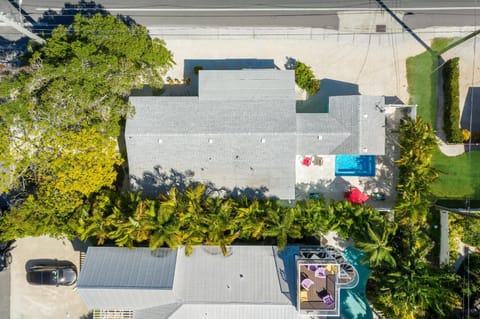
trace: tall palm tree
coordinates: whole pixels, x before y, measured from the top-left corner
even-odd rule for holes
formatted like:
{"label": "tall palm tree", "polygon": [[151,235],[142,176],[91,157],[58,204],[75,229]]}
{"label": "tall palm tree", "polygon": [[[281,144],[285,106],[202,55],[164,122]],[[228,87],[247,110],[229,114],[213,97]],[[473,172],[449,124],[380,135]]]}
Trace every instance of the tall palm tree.
{"label": "tall palm tree", "polygon": [[230,245],[240,236],[239,223],[242,221],[241,216],[236,214],[236,206],[234,200],[231,198],[223,199],[210,197],[206,199],[205,204],[207,215],[204,222],[208,225],[206,243],[210,245],[219,245],[225,257],[228,254],[226,246]]}
{"label": "tall palm tree", "polygon": [[384,262],[388,264],[393,267],[396,267],[396,263],[395,259],[392,254],[393,249],[390,244],[389,240],[391,235],[395,233],[396,229],[396,226],[388,226],[384,221],[382,229],[377,232],[372,229],[371,225],[367,222],[367,232],[368,236],[367,241],[359,242],[357,244],[358,248],[360,248],[367,255],[364,260],[369,262],[371,267],[377,267],[381,266]]}
{"label": "tall palm tree", "polygon": [[287,244],[288,238],[301,238],[302,236],[300,223],[296,222],[300,213],[297,207],[284,207],[275,201],[267,201],[266,214],[265,229],[263,233],[263,237],[276,237],[278,248],[281,250],[285,248]]}

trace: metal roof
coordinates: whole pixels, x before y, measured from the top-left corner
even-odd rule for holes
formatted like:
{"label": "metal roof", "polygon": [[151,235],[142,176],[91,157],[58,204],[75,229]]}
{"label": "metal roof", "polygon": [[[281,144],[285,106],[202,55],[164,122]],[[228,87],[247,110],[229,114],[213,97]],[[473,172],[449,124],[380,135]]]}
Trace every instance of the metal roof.
{"label": "metal roof", "polygon": [[[90,247],[87,252],[87,256],[77,286],[80,295],[90,309],[102,309],[135,310],[135,318],[191,318],[203,313],[196,305],[200,305],[209,314],[208,318],[216,318],[223,315],[227,318],[247,318],[266,318],[267,313],[277,314],[284,313],[280,318],[290,318],[296,312],[290,291],[294,278],[287,278],[284,260],[274,246],[228,246],[229,255],[225,258],[219,248],[210,246],[196,246],[191,256],[186,256],[183,247],[176,249],[164,248],[151,252],[146,248]],[[145,281],[145,277],[152,278]]]}
{"label": "metal roof", "polygon": [[172,303],[176,301],[171,291],[173,284],[177,254],[176,250],[164,248],[152,251],[147,248],[138,248],[134,249],[111,247],[89,247],[83,267],[78,279],[77,286],[79,292],[86,304],[93,309],[141,309],[159,305],[160,300],[164,303]]}
{"label": "metal roof", "polygon": [[229,256],[225,257],[217,247],[200,246],[195,248],[192,255],[186,257],[181,247],[179,251],[174,286],[175,295],[180,297],[184,303],[200,303],[204,304],[217,303],[277,304],[291,305],[292,301],[282,292],[281,281],[286,280],[278,276],[275,256],[278,252],[274,246],[229,246]]}
{"label": "metal roof", "polygon": [[[259,305],[237,304],[187,304],[182,306],[168,319],[202,319],[206,318],[211,319],[263,319],[298,319],[298,314],[295,307],[292,305]],[[136,318],[139,319],[151,319],[149,318]]]}

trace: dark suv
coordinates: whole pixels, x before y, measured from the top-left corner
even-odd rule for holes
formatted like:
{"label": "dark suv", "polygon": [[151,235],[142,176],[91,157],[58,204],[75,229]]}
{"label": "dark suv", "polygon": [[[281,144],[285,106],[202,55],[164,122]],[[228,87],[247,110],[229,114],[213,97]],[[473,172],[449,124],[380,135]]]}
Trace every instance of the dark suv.
{"label": "dark suv", "polygon": [[61,262],[54,260],[51,262],[31,265],[27,272],[27,280],[30,284],[41,285],[55,285],[57,286],[62,285],[67,286],[72,285],[76,282],[77,278],[77,273],[75,265],[69,262]]}

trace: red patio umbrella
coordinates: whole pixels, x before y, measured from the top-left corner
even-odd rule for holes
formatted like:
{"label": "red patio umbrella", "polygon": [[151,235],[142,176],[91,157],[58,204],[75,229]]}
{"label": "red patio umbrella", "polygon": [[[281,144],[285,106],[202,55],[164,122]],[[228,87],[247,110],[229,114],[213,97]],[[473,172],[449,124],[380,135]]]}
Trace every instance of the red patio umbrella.
{"label": "red patio umbrella", "polygon": [[369,196],[363,193],[356,187],[351,187],[349,192],[346,193],[346,198],[352,203],[356,204],[360,204],[364,203],[368,200]]}

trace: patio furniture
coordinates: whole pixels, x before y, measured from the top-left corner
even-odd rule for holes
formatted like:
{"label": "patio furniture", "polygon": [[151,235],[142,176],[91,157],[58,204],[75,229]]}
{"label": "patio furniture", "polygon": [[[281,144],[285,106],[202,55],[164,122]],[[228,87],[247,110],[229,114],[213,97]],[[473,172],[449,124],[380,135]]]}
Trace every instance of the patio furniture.
{"label": "patio furniture", "polygon": [[365,203],[368,199],[369,198],[366,194],[362,193],[357,187],[350,186],[349,191],[345,193],[345,198],[354,204],[361,204]]}
{"label": "patio furniture", "polygon": [[323,302],[328,306],[331,306],[335,304],[335,302],[333,298],[329,293],[327,296],[326,294],[326,296],[322,298]]}
{"label": "patio furniture", "polygon": [[307,167],[311,165],[312,163],[312,158],[308,156],[306,157],[304,157],[302,161],[302,165],[304,166],[308,166]]}
{"label": "patio furniture", "polygon": [[318,268],[318,266],[314,265],[309,265],[308,268],[310,271],[314,271],[315,272]]}
{"label": "patio furniture", "polygon": [[316,269],[315,273],[315,277],[320,278],[325,278],[326,276],[326,269],[324,267],[320,267]]}
{"label": "patio furniture", "polygon": [[384,201],[386,198],[386,194],[382,192],[373,192],[371,196],[374,201]]}
{"label": "patio furniture", "polygon": [[301,285],[305,290],[309,290],[312,285],[314,285],[314,281],[309,278],[305,278],[307,279],[302,280]]}
{"label": "patio furniture", "polygon": [[309,193],[309,199],[319,200],[324,196],[321,193]]}
{"label": "patio furniture", "polygon": [[313,160],[313,165],[318,166],[322,166],[323,164],[323,158],[318,156],[315,156]]}
{"label": "patio furniture", "polygon": [[308,301],[308,292],[305,290],[301,290],[300,293],[300,302],[304,302]]}

